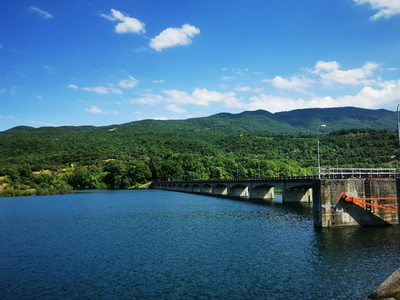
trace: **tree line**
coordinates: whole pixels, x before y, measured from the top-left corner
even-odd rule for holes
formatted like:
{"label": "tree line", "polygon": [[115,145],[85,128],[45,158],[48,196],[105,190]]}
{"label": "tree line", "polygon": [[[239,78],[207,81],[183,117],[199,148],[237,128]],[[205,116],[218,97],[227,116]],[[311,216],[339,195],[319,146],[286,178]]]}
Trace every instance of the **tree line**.
{"label": "tree line", "polygon": [[[54,134],[16,134],[0,135],[0,172],[3,195],[46,194],[71,192],[72,189],[119,189],[136,187],[152,180],[227,179],[238,178],[311,175],[317,164],[316,136],[312,134],[297,134],[279,135],[266,132],[225,134],[216,132],[204,133],[157,133],[107,132],[101,132],[93,136],[93,130],[76,133],[69,132]],[[398,160],[398,149],[397,132],[357,129],[340,130],[327,134],[319,134],[321,167],[349,167],[362,168],[395,167]]]}

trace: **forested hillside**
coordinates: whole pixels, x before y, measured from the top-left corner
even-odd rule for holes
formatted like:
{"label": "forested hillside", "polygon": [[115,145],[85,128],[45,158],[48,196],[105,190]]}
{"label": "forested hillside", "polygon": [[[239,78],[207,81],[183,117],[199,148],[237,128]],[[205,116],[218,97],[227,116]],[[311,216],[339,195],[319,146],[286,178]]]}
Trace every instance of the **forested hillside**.
{"label": "forested hillside", "polygon": [[[354,108],[338,109],[306,110],[273,114],[264,111],[246,112],[237,115],[221,114],[205,118],[199,118],[180,121],[162,121],[148,120],[104,127],[84,126],[80,127],[34,128],[21,126],[0,133],[0,176],[7,175],[3,182],[14,191],[23,188],[30,191],[46,187],[55,191],[60,185],[66,191],[62,181],[75,188],[128,188],[151,180],[162,179],[166,180],[179,179],[254,177],[260,176],[307,175],[317,166],[317,143],[316,128],[324,122],[328,126],[319,130],[321,167],[352,167],[392,167],[398,162],[398,149],[397,132],[388,130],[364,129],[369,126],[380,129],[385,123],[387,128],[392,128],[394,113],[382,110],[378,111],[361,110]],[[365,128],[346,129],[342,122],[348,122]],[[54,174],[30,175],[42,170],[49,170]],[[280,132],[287,131],[286,135]],[[42,181],[48,183],[41,185]]]}

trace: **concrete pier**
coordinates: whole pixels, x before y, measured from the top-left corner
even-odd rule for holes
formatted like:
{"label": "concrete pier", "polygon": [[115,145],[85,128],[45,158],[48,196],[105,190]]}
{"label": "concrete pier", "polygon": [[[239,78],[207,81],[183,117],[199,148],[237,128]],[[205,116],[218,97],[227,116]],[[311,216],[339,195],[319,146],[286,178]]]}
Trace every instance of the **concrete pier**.
{"label": "concrete pier", "polygon": [[[387,225],[398,224],[398,213],[396,212],[380,208],[376,208],[370,211],[354,203],[342,201],[337,201],[341,193],[344,192],[350,196],[360,198],[393,198],[397,197],[396,184],[396,179],[328,179],[326,180],[313,180],[313,192],[314,224],[317,227],[354,226],[364,226]],[[391,203],[396,204],[393,201]]]}

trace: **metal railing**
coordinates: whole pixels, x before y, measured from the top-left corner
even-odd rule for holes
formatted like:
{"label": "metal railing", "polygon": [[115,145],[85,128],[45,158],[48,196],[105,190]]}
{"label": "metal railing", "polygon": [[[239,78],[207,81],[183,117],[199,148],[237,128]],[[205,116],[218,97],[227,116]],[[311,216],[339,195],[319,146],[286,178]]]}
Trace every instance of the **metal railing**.
{"label": "metal railing", "polygon": [[[320,173],[321,179],[347,179],[351,178],[358,179],[364,178],[377,179],[385,179],[396,178],[400,177],[400,169],[394,168],[320,168]],[[318,175],[318,169],[312,169],[312,176],[314,177]]]}

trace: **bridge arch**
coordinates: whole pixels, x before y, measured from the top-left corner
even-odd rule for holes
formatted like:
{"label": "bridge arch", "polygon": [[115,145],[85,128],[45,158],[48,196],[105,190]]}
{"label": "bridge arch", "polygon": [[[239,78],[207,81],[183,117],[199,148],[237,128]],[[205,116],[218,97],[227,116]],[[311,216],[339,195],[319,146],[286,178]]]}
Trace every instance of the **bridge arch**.
{"label": "bridge arch", "polygon": [[231,185],[228,190],[228,194],[229,196],[238,197],[243,197],[248,198],[249,194],[249,185],[247,184],[239,183],[235,183]]}
{"label": "bridge arch", "polygon": [[206,184],[202,184],[200,187],[200,191],[201,193],[210,194],[212,193],[212,185],[207,183]]}
{"label": "bridge arch", "polygon": [[220,195],[227,196],[228,194],[228,186],[224,184],[220,183],[213,186],[212,193],[216,195]]}
{"label": "bridge arch", "polygon": [[253,185],[253,186],[250,193],[250,198],[253,199],[273,199],[274,197],[274,187],[276,186],[269,183],[260,183],[262,184],[257,184]]}

